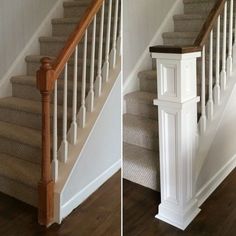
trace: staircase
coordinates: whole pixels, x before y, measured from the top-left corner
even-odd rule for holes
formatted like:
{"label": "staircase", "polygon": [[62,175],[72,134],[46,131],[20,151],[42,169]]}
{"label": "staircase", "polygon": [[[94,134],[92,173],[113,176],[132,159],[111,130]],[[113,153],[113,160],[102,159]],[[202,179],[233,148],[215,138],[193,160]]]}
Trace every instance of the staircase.
{"label": "staircase", "polygon": [[[124,114],[124,162],[123,166],[124,170],[124,178],[154,190],[160,191],[160,180],[159,159],[158,146],[159,142],[158,137],[158,111],[157,107],[153,105],[153,101],[157,96],[157,80],[156,66],[154,64],[152,70],[142,71],[137,75],[139,80],[140,90],[125,95],[126,107],[126,114]],[[173,16],[174,26],[174,32],[169,32],[163,33],[163,39],[164,45],[192,45],[194,42],[205,20],[213,6],[214,6],[215,0],[183,0],[184,4],[184,14]],[[198,93],[200,94],[200,88],[201,82],[199,77],[198,84]]]}
{"label": "staircase", "polygon": [[[46,57],[54,62],[64,47],[68,38],[78,25],[92,1],[91,0],[79,0],[72,1],[64,2],[63,6],[64,10],[64,17],[59,19],[52,19],[52,35],[39,38],[40,50],[40,55],[28,55],[25,59],[27,67],[25,75],[19,75],[11,78],[12,90],[12,96],[0,99],[0,191],[36,207],[38,207],[38,184],[40,180],[42,171],[41,167],[42,161],[42,135],[42,115],[41,111],[42,105],[40,93],[36,86],[36,71],[40,69],[41,59]],[[65,140],[64,125],[68,124],[69,127],[74,115],[74,119],[77,115],[73,113],[73,106],[79,110],[82,101],[94,88],[91,84],[94,82],[97,75],[99,57],[101,62],[107,57],[105,50],[106,42],[105,37],[109,38],[109,45],[108,50],[113,47],[116,39],[112,40],[113,33],[112,29],[118,13],[117,8],[118,1],[113,1],[111,7],[113,11],[110,19],[108,14],[110,1],[106,1],[104,15],[104,33],[102,36],[99,30],[94,31],[95,26],[88,28],[87,39],[87,51],[88,59],[85,63],[84,51],[85,40],[81,40],[78,45],[77,73],[78,75],[77,90],[75,92],[75,81],[74,77],[75,69],[74,65],[75,61],[74,56],[69,59],[67,66],[67,84],[65,84],[64,72],[59,77],[57,84],[57,103],[55,103],[55,95],[52,94],[51,109],[55,111],[55,105],[57,108],[57,123],[56,127],[51,125],[51,135],[55,129],[59,131],[57,141],[54,140],[51,146],[51,153],[57,153],[52,148],[57,143],[59,148],[64,135]],[[97,15],[97,29],[101,29],[101,22],[102,12]],[[106,34],[107,24],[111,18],[110,28],[111,34]],[[84,74],[85,68],[95,74],[93,78],[90,73]],[[51,112],[50,116],[51,120],[55,122],[55,113]],[[103,45],[103,50],[98,51],[100,45]],[[95,97],[101,96],[99,90]],[[94,55],[93,62],[89,55]],[[84,98],[80,95],[84,91]],[[93,1],[96,6],[98,1]],[[117,31],[113,31],[116,37]],[[101,51],[103,55],[100,59]],[[67,100],[65,105],[65,95]],[[86,106],[90,102],[86,101]],[[93,71],[91,68],[95,65]],[[55,176],[55,172],[51,175]],[[45,224],[51,223],[47,221]],[[96,48],[93,53],[94,47]]]}

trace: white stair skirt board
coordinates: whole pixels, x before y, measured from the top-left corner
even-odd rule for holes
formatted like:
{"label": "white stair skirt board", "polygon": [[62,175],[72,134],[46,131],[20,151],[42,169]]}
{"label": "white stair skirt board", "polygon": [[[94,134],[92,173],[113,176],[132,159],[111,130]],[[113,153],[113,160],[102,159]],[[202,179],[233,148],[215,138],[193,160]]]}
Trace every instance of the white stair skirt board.
{"label": "white stair skirt board", "polygon": [[224,180],[236,167],[236,155],[235,155],[209,180],[198,192],[197,195],[198,202],[198,206],[201,206],[207,199],[216,189]]}
{"label": "white stair skirt board", "polygon": [[[105,84],[101,97],[95,99],[96,108],[93,113],[87,112],[88,121],[89,121],[83,129],[78,126],[78,134],[80,134],[80,140],[75,146],[68,144],[70,145],[67,164],[59,163],[59,171],[60,177],[55,186],[55,221],[59,223],[75,208],[97,189],[121,167],[121,123],[121,116],[122,112],[121,101],[121,89],[120,58],[118,58],[116,68],[109,71],[109,81]],[[115,107],[117,109],[111,109]]]}
{"label": "white stair skirt board", "polygon": [[152,45],[159,45],[163,44],[162,34],[167,31],[171,32],[172,31],[174,30],[173,15],[175,15],[183,13],[183,2],[178,0],[176,0],[166,16],[163,20],[160,26],[148,45],[146,49],[145,49],[131,72],[125,82],[123,90],[125,95],[128,93],[135,91],[139,89],[139,81],[137,80],[137,76],[140,71],[146,70],[151,68],[152,64],[150,59],[149,46]]}
{"label": "white stair skirt board", "polygon": [[51,19],[56,18],[62,17],[63,15],[63,10],[64,10],[62,6],[64,0],[58,0],[48,14],[44,19],[38,28],[26,44],[26,45],[19,54],[14,61],[11,66],[0,81],[0,98],[2,98],[13,95],[12,94],[12,89],[10,81],[11,77],[17,75],[25,74],[26,68],[25,57],[28,55],[39,54],[40,50],[39,46],[40,47],[38,39],[41,35],[50,35],[52,30],[51,21]]}
{"label": "white stair skirt board", "polygon": [[82,203],[91,195],[102,185],[118,171],[121,167],[121,161],[119,160],[108,169],[105,171],[79,192],[68,201],[68,202],[61,206],[61,220],[62,220],[67,216],[78,206]]}

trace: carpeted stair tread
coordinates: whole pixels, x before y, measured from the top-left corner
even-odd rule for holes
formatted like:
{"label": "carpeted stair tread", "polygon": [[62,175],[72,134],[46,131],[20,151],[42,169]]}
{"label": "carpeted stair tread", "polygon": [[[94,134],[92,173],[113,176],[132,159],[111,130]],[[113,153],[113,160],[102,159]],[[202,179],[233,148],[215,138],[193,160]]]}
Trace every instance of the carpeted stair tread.
{"label": "carpeted stair tread", "polygon": [[198,34],[198,32],[164,32],[163,35],[164,38],[188,38],[193,39],[193,38],[195,39]]}
{"label": "carpeted stair tread", "polygon": [[[20,76],[15,76],[11,78],[11,82],[17,84],[33,86],[35,87],[36,85],[36,76],[33,76],[24,75]],[[64,80],[62,79],[58,79],[58,85],[57,83],[58,89],[63,89],[64,87]],[[67,83],[68,90],[73,90],[73,82],[72,80],[68,80]],[[80,92],[81,88],[81,82],[79,81],[77,83],[78,89]],[[87,85],[89,84],[87,80]]]}
{"label": "carpeted stair tread", "polygon": [[134,115],[128,114],[124,114],[124,117],[123,122],[125,127],[127,127],[132,128],[137,130],[139,129],[143,131],[143,132],[153,136],[156,137],[158,136],[157,128],[157,124],[156,120],[146,118]]}
{"label": "carpeted stair tread", "polygon": [[33,129],[24,127],[9,123],[0,121],[0,136],[4,138],[16,141],[20,143],[39,148],[41,147],[41,132]]}
{"label": "carpeted stair tread", "polygon": [[1,161],[0,170],[0,176],[3,176],[10,179],[24,184],[32,187],[36,188],[40,178],[40,166],[31,162],[26,161],[6,154],[0,153],[0,163]]}
{"label": "carpeted stair tread", "polygon": [[159,156],[158,152],[151,151],[144,148],[138,146],[125,143],[123,145],[124,158],[123,159],[124,162],[123,167],[124,165],[123,174],[124,178],[141,185],[148,187],[157,191],[160,191],[159,162]]}
{"label": "carpeted stair tread", "polygon": [[124,157],[124,161],[127,162],[133,162],[136,164],[134,165],[139,165],[143,167],[144,168],[149,169],[153,171],[155,171],[159,170],[159,153],[154,151],[149,150],[138,146],[126,143],[123,144]]}
{"label": "carpeted stair tread", "polygon": [[84,0],[79,0],[75,1],[71,1],[63,2],[63,7],[87,7],[90,3],[92,1]]}
{"label": "carpeted stair tread", "polygon": [[[6,97],[8,98],[4,98],[0,99],[0,108],[5,108],[18,111],[22,111],[36,114],[41,115],[42,111],[42,107],[41,109],[42,103],[40,102],[34,101],[20,98],[14,97]],[[58,111],[58,118],[61,118],[63,115],[63,106],[58,105],[57,107]],[[71,108],[68,108],[68,119],[71,119]],[[53,110],[53,104],[51,104],[51,110]],[[52,111],[50,115],[53,116],[53,112]]]}
{"label": "carpeted stair tread", "polygon": [[173,18],[175,20],[191,20],[189,21],[194,20],[203,20],[207,17],[203,14],[176,14],[178,15],[174,15]]}
{"label": "carpeted stair tread", "polygon": [[144,92],[142,91],[136,91],[131,93],[130,93],[125,96],[125,100],[134,101],[138,101],[136,102],[147,104],[151,104],[151,105],[153,104],[153,100],[158,97],[157,96],[155,93]]}
{"label": "carpeted stair tread", "polygon": [[146,70],[142,71],[138,73],[138,76],[141,80],[142,78],[144,79],[157,80],[157,71],[155,70]]}

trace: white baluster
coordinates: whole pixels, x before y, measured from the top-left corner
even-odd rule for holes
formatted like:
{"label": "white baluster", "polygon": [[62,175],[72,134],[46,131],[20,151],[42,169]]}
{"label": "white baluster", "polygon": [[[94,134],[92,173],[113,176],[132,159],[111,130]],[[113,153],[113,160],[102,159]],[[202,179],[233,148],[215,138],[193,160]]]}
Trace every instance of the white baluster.
{"label": "white baluster", "polygon": [[228,49],[227,66],[227,74],[230,75],[232,74],[232,50],[233,34],[233,0],[230,0],[230,11],[229,28],[229,34],[228,45]]}
{"label": "white baluster", "polygon": [[236,3],[234,7],[235,9],[234,15],[235,13],[234,18],[235,21],[234,26],[234,37],[233,52],[233,63],[236,63]]}
{"label": "white baluster", "polygon": [[103,46],[103,40],[104,22],[104,6],[105,0],[102,5],[101,14],[100,26],[99,43],[98,60],[98,68],[96,80],[95,85],[95,96],[98,97],[101,95],[102,87],[102,64]]}
{"label": "white baluster", "polygon": [[212,96],[213,90],[213,29],[210,34],[210,38],[209,53],[209,98],[207,104],[207,115],[209,120],[212,120],[213,118],[213,94]]}
{"label": "white baluster", "polygon": [[121,38],[122,26],[122,8],[120,8],[120,13],[119,26],[119,30],[117,42],[117,47],[118,55],[121,56],[122,54],[122,42]]}
{"label": "white baluster", "polygon": [[72,117],[71,134],[71,140],[72,144],[76,144],[77,140],[77,126],[78,128],[77,121],[77,88],[78,70],[78,46],[76,46],[74,54],[74,65],[73,82],[73,96],[72,113]]}
{"label": "white baluster", "polygon": [[216,105],[219,105],[220,103],[220,17],[219,15],[217,22],[217,36],[216,43],[216,82],[214,88],[214,101]]}
{"label": "white baluster", "polygon": [[224,12],[223,33],[223,41],[222,58],[222,62],[221,79],[221,89],[224,90],[226,89],[226,44],[227,28],[227,2],[225,2]]}
{"label": "white baluster", "polygon": [[119,0],[116,0],[115,9],[114,28],[113,26],[113,42],[111,54],[111,64],[112,68],[115,68],[116,63],[117,51],[117,32],[118,24],[118,20]]}
{"label": "white baluster", "polygon": [[96,14],[93,21],[93,29],[92,42],[91,57],[90,74],[90,87],[87,99],[88,109],[89,112],[92,112],[94,108],[94,72],[95,62],[94,64],[95,58],[95,53],[96,35]]}
{"label": "white baluster", "polygon": [[86,119],[86,104],[85,100],[86,92],[86,76],[87,58],[87,30],[85,31],[84,42],[84,46],[83,63],[82,81],[81,101],[81,105],[79,113],[79,124],[81,128],[85,127]]}
{"label": "white baluster", "polygon": [[64,71],[64,84],[63,101],[63,119],[62,136],[62,142],[61,147],[59,153],[60,151],[60,157],[61,161],[65,163],[67,161],[68,155],[68,149],[67,132],[67,97],[67,90],[68,70],[68,64],[66,63]]}
{"label": "white baluster", "polygon": [[105,57],[105,61],[103,71],[104,69],[104,77],[105,81],[108,81],[109,75],[109,60],[110,46],[110,42],[111,26],[111,21],[112,5],[112,0],[109,0],[109,8],[108,12],[107,27],[106,44]]}
{"label": "white baluster", "polygon": [[200,133],[203,134],[205,132],[206,128],[206,111],[205,104],[206,100],[205,89],[205,45],[202,50],[202,75],[201,92],[201,117],[199,122],[200,126]]}
{"label": "white baluster", "polygon": [[58,178],[58,163],[57,154],[58,148],[57,144],[58,140],[57,120],[57,80],[55,81],[54,92],[54,100],[53,123],[53,153],[52,170],[52,174],[54,182],[56,182]]}

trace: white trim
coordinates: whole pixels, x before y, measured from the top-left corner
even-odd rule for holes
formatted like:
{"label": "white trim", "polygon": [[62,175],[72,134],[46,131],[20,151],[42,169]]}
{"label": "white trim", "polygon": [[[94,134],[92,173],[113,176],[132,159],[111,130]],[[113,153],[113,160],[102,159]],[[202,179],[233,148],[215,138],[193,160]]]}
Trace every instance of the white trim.
{"label": "white trim", "polygon": [[198,192],[196,197],[198,200],[198,206],[201,206],[207,199],[215,190],[224,180],[234,169],[236,166],[236,155],[235,155],[209,180]]}
{"label": "white trim", "polygon": [[124,95],[130,92],[132,92],[139,89],[139,81],[136,79],[139,72],[148,68],[151,64],[151,59],[149,51],[149,46],[160,44],[158,45],[162,45],[163,43],[162,33],[166,32],[170,32],[173,31],[174,27],[173,15],[179,14],[183,13],[183,2],[178,0],[176,0],[172,7],[161,24],[154,36],[151,40],[147,47],[144,51],[140,58],[129,75],[127,77],[126,82],[125,80],[123,91],[124,91]]}
{"label": "white trim", "polygon": [[50,35],[52,31],[51,20],[54,18],[62,17],[63,15],[63,8],[62,4],[65,0],[58,0],[49,12],[40,25],[36,31],[30,39],[26,44],[26,45],[16,58],[8,70],[5,74],[0,81],[0,98],[13,95],[12,94],[12,90],[10,80],[12,76],[26,74],[26,68],[25,57],[30,54],[39,54],[40,48],[38,38],[43,35]]}
{"label": "white trim", "polygon": [[95,179],[74,196],[66,203],[62,206],[61,207],[61,217],[62,219],[69,215],[71,212],[83,202],[93,193],[112,176],[121,168],[121,160],[119,160]]}

